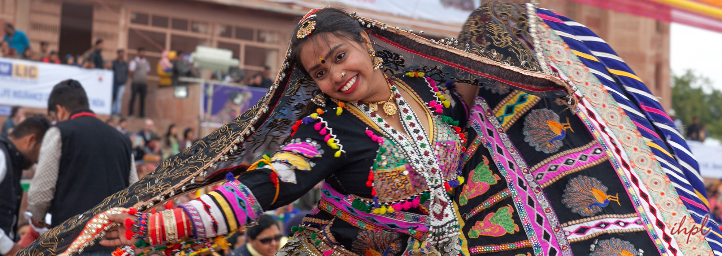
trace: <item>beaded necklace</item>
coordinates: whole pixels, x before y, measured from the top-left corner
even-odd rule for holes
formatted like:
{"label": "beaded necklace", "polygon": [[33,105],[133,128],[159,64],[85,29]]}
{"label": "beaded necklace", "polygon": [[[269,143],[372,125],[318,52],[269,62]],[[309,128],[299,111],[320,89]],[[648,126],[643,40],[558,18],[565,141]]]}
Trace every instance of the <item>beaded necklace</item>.
{"label": "beaded necklace", "polygon": [[[426,179],[430,192],[429,208],[430,231],[427,240],[433,244],[441,245],[439,249],[449,252],[459,249],[459,244],[456,238],[459,233],[459,226],[454,213],[453,203],[446,192],[445,183],[442,170],[433,151],[432,142],[423,127],[419,118],[398,90],[395,84],[404,85],[396,79],[393,83],[389,83],[399,109],[399,115],[402,126],[406,132],[406,136],[395,129],[367,106],[354,102],[350,103],[357,108],[382,129],[386,137],[394,141],[414,169]],[[427,116],[429,123],[429,129],[433,131],[433,120],[429,110],[424,107],[424,112]],[[431,136],[434,136],[432,131]]]}

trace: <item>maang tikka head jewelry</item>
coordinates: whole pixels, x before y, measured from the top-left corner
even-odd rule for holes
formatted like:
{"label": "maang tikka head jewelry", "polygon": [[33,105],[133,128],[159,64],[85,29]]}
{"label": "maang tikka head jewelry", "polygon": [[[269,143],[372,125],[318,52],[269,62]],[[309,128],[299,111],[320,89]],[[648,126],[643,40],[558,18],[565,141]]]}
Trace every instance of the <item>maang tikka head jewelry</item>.
{"label": "maang tikka head jewelry", "polygon": [[321,9],[311,9],[303,18],[299,23],[301,24],[298,31],[296,36],[298,39],[302,39],[307,37],[309,35],[315,30],[316,26],[316,21],[311,19],[317,17],[315,13],[319,11]]}
{"label": "maang tikka head jewelry", "polygon": [[374,68],[374,70],[378,70],[382,65],[383,63],[383,59],[379,57],[376,56],[376,52],[373,48],[369,48],[368,51],[369,54],[372,60],[372,64]]}

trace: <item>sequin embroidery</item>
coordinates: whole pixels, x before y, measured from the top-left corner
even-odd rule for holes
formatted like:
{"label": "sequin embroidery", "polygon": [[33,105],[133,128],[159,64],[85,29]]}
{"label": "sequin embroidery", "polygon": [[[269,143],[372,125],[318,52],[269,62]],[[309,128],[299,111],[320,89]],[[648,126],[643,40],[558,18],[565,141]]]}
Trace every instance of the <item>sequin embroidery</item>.
{"label": "sequin embroidery", "polygon": [[481,236],[488,236],[499,237],[508,233],[513,234],[519,231],[519,226],[515,224],[512,218],[512,215],[514,211],[512,205],[508,205],[498,209],[495,213],[490,213],[486,215],[483,221],[477,221],[475,225],[471,229],[468,234],[470,238],[477,238]]}
{"label": "sequin embroidery", "polygon": [[489,160],[483,155],[483,162],[476,166],[476,168],[472,170],[470,174],[469,173],[470,180],[465,184],[460,196],[459,203],[462,206],[467,204],[470,199],[474,198],[483,194],[488,191],[491,185],[497,184],[497,181],[501,179],[497,174],[492,173],[489,167]]}

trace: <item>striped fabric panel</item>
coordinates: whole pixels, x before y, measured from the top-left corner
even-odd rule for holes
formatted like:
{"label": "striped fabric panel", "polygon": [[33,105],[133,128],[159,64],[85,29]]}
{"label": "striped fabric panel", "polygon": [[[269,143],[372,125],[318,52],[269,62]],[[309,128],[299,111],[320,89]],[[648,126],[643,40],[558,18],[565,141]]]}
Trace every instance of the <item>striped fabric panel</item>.
{"label": "striped fabric panel", "polygon": [[[658,131],[669,144],[672,149],[671,153],[675,155],[678,161],[687,163],[690,166],[684,166],[683,171],[697,192],[706,197],[706,190],[699,174],[699,166],[694,156],[689,153],[689,149],[684,138],[675,130],[663,129],[662,124],[674,128],[674,123],[664,111],[656,98],[652,94],[646,86],[634,73],[622,59],[616,55],[615,51],[607,44],[589,29],[583,26],[576,26],[566,25],[566,23],[575,24],[576,22],[566,17],[554,14],[549,11],[543,10],[541,12],[552,15],[565,23],[561,24],[557,23],[564,32],[571,34],[582,40],[583,44],[591,51],[591,54],[597,56],[600,61],[610,73],[614,73],[634,100],[636,105],[644,110],[645,115],[656,126]],[[659,110],[652,112],[647,109],[652,109]]]}
{"label": "striped fabric panel", "polygon": [[[667,174],[690,213],[697,223],[701,223],[705,214],[709,214],[709,210],[703,201],[705,191],[698,172],[697,163],[689,151],[684,140],[676,130],[667,128],[675,127],[671,120],[662,109],[660,104],[641,81],[604,41],[598,38],[593,32],[582,25],[567,18],[549,11],[539,9],[540,16],[569,46],[579,58],[599,79],[612,94],[614,98],[638,127],[663,169]],[[722,255],[722,239],[719,235],[718,223],[709,222],[707,226],[715,232],[706,237],[716,255]],[[677,155],[676,160],[672,154]]]}

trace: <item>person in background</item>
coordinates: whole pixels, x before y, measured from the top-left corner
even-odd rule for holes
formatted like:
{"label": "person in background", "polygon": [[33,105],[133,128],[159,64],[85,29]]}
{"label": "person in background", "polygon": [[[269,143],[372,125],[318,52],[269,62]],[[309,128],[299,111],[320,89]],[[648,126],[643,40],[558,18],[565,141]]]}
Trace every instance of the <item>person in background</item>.
{"label": "person in background", "polygon": [[705,125],[701,125],[698,133],[698,137],[700,142],[704,142],[709,135],[709,131],[707,130],[707,126]]}
{"label": "person in background", "polygon": [[85,64],[86,61],[84,56],[82,55],[78,55],[75,59],[74,65],[78,67],[79,67],[83,68]]}
{"label": "person in background", "polygon": [[48,63],[61,64],[61,62],[58,53],[55,51],[51,51],[48,56],[44,57],[42,60],[43,63]]}
{"label": "person in background", "polygon": [[19,106],[13,106],[11,110],[11,114],[8,119],[6,119],[2,126],[2,130],[0,133],[0,137],[7,137],[13,130],[18,124],[25,120],[26,116],[25,109]]}
{"label": "person in background", "polygon": [[89,62],[93,63],[94,68],[99,69],[103,69],[104,67],[104,61],[102,56],[103,44],[103,39],[97,39],[94,45],[94,51],[89,55],[88,60]]}
{"label": "person in background", "polygon": [[[32,224],[37,227],[49,226],[45,222],[46,213],[52,212],[50,227],[56,227],[64,221],[93,207],[109,196],[127,187],[138,180],[132,155],[130,140],[114,128],[104,124],[89,108],[88,97],[83,87],[78,81],[70,79],[61,82],[53,87],[48,99],[48,113],[57,123],[47,132],[40,150],[40,156],[35,175],[31,181],[27,197],[27,208],[32,214]],[[113,249],[98,247],[88,247],[84,252],[110,253]]]}
{"label": "person in background", "polygon": [[140,132],[139,130],[138,135],[142,138],[144,142],[142,145],[147,146],[152,139],[158,137],[157,133],[155,131],[154,121],[152,119],[148,118],[145,121],[144,127]]}
{"label": "person in background", "polygon": [[261,86],[259,87],[265,88],[269,88],[272,86],[273,82],[269,77],[270,77],[271,70],[269,66],[265,66],[261,77]]}
{"label": "person in background", "polygon": [[113,85],[112,98],[113,102],[112,109],[112,113],[119,115],[121,114],[121,108],[122,96],[125,90],[125,85],[128,79],[128,72],[129,74],[128,64],[125,59],[125,53],[123,49],[119,49],[117,52],[117,58],[112,62],[113,78]]}
{"label": "person in background", "polygon": [[279,250],[282,245],[283,234],[275,218],[270,215],[264,214],[257,219],[257,225],[248,227],[245,232],[248,241],[245,245],[240,247],[232,252],[229,256],[272,256]]}
{"label": "person in background", "polygon": [[145,174],[145,170],[142,168],[143,164],[143,160],[145,152],[144,145],[144,141],[142,137],[136,134],[130,133],[128,133],[128,136],[133,144],[132,149],[133,156],[136,163],[135,163],[137,167],[142,167],[137,169],[139,174],[139,178],[141,178]]}
{"label": "person in background", "polygon": [[179,150],[178,136],[178,132],[175,124],[171,124],[168,128],[167,132],[162,139],[161,144],[161,151],[162,159],[167,159],[172,156],[178,154]]}
{"label": "person in background", "polygon": [[194,132],[192,128],[189,127],[184,130],[182,139],[180,142],[180,149],[183,150],[192,146],[192,145],[195,140],[195,136]]}
{"label": "person in background", "polygon": [[116,129],[123,134],[128,134],[127,125],[128,127],[128,121],[126,117],[121,116],[118,122]]}
{"label": "person in background", "polygon": [[143,161],[144,171],[146,174],[156,169],[162,160],[161,149],[161,144],[160,139],[155,133],[145,146],[144,149]]}
{"label": "person in background", "polygon": [[65,64],[70,65],[76,66],[75,65],[75,57],[71,54],[67,54],[65,57],[66,62],[65,63]]}
{"label": "person in background", "polygon": [[0,211],[4,214],[0,214],[0,254],[5,255],[14,255],[21,247],[13,242],[17,240],[22,236],[16,228],[23,195],[23,190],[20,181],[22,175],[22,171],[29,168],[37,162],[41,143],[46,132],[50,126],[49,121],[42,117],[35,116],[27,119],[19,124],[9,137],[0,137]]}
{"label": "person in background", "polygon": [[191,67],[191,65],[184,56],[184,52],[179,50],[176,55],[175,61],[173,63],[173,70],[172,83],[175,87],[175,85],[184,84],[184,83],[179,81],[179,77],[195,77],[196,75]]}
{"label": "person in background", "polygon": [[10,48],[15,50],[15,53],[23,53],[26,48],[30,47],[30,43],[26,35],[23,31],[16,30],[12,24],[6,22],[5,27],[5,34],[4,41],[8,42]]}
{"label": "person in background", "polygon": [[49,43],[45,41],[41,41],[40,44],[40,50],[36,55],[37,60],[41,60],[49,56],[50,55],[49,48]]}
{"label": "person in background", "polygon": [[674,109],[670,109],[668,112],[668,113],[670,117],[673,121],[676,129],[677,129],[680,134],[685,134],[684,131],[684,126],[682,120],[678,117],[676,116],[676,112]]}
{"label": "person in background", "polygon": [[25,222],[18,225],[18,229],[17,233],[19,237],[23,237],[31,228],[29,224],[30,223]]}
{"label": "person in background", "polygon": [[[91,56],[82,64],[81,68],[90,69],[94,69],[95,67],[95,66],[94,62],[90,61],[90,57],[93,57]],[[100,68],[102,69],[102,65]]]}
{"label": "person in background", "polygon": [[27,47],[23,53],[22,52],[21,58],[25,60],[36,60],[32,50],[28,46],[28,49]]}
{"label": "person in background", "polygon": [[7,41],[0,41],[0,57],[9,58],[13,58],[14,56],[14,54]]}
{"label": "person in background", "polygon": [[159,79],[158,86],[169,86],[173,85],[172,77],[173,73],[173,62],[175,59],[176,51],[170,51],[164,50],[162,54],[161,60],[159,62],[157,66],[157,72]]}
{"label": "person in background", "polygon": [[136,95],[140,96],[139,97],[139,115],[141,118],[144,117],[144,113],[145,97],[147,93],[147,76],[150,71],[150,65],[144,56],[144,48],[137,48],[137,54],[135,58],[129,63],[129,74],[131,78],[131,98],[129,104],[129,110],[128,115],[133,117],[133,109],[135,101]]}
{"label": "person in background", "polygon": [[699,120],[697,116],[693,117],[692,124],[688,126],[686,130],[687,130],[686,136],[688,140],[692,140],[699,141]]}
{"label": "person in background", "polygon": [[248,86],[262,88],[262,85],[263,79],[261,74],[256,74],[252,76],[249,81]]}

